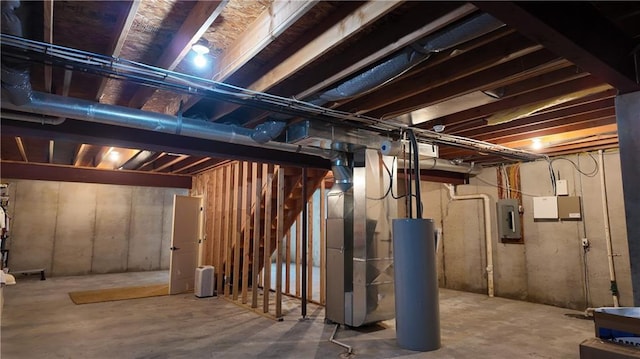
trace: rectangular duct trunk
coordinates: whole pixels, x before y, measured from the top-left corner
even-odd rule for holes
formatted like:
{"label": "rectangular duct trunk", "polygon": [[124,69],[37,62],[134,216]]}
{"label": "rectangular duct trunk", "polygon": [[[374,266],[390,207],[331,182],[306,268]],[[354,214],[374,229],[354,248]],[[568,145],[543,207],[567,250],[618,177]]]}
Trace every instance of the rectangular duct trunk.
{"label": "rectangular duct trunk", "polygon": [[391,219],[397,217],[397,202],[388,191],[390,184],[389,174],[382,164],[382,160],[391,170],[393,157],[381,156],[377,150],[363,150],[354,154],[353,185],[345,192],[334,187],[327,195],[327,266],[326,270],[327,284],[326,318],[333,322],[356,327],[366,324],[394,318],[393,258],[391,236]]}

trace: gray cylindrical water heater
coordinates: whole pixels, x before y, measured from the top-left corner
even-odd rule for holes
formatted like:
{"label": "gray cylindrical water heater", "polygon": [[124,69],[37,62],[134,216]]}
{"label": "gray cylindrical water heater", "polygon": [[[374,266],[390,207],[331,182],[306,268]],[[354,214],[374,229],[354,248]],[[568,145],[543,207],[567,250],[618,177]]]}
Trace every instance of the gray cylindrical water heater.
{"label": "gray cylindrical water heater", "polygon": [[439,305],[436,258],[435,251],[434,225],[432,219],[393,219],[393,228],[394,269],[395,289],[396,329],[397,342],[400,347],[411,350],[420,351],[430,351],[439,349],[441,345],[440,334]]}

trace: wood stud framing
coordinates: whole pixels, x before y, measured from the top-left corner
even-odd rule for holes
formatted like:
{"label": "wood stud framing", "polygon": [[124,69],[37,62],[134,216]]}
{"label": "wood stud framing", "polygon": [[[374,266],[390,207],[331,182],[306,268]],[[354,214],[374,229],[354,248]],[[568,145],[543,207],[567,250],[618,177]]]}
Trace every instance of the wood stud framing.
{"label": "wood stud framing", "polygon": [[[201,246],[200,265],[214,265],[216,278],[215,286],[217,295],[272,318],[283,318],[282,294],[301,298],[301,283],[303,274],[308,279],[307,296],[310,302],[321,304],[325,301],[324,289],[326,285],[324,278],[324,270],[320,270],[320,287],[314,286],[312,265],[314,261],[313,247],[321,246],[320,251],[315,251],[315,262],[325,265],[324,238],[324,216],[325,206],[323,181],[312,177],[307,179],[312,183],[306,196],[302,194],[300,185],[302,180],[299,169],[252,162],[226,162],[195,177],[191,195],[204,197],[206,238]],[[302,274],[301,263],[302,235],[301,231],[302,217],[302,207],[305,198],[309,198],[308,273]],[[313,211],[314,201],[312,194],[320,186],[320,211]],[[320,238],[313,236],[313,221],[320,224]],[[272,281],[272,259],[275,253],[275,282]],[[312,176],[318,174],[323,177],[325,172],[313,172]],[[290,234],[295,227],[295,236]]]}

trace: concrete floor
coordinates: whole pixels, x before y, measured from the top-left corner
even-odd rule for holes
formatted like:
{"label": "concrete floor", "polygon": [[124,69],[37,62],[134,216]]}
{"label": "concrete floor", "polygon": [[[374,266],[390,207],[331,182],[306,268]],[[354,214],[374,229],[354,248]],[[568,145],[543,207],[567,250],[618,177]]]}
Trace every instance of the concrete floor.
{"label": "concrete floor", "polygon": [[[343,358],[344,349],[328,342],[335,326],[324,324],[323,308],[309,304],[309,319],[300,322],[297,307],[288,313],[283,322],[277,322],[254,313],[221,298],[199,299],[190,294],[81,305],[72,304],[68,296],[68,291],[157,283],[167,280],[167,272],[147,272],[69,277],[54,277],[40,282],[37,277],[19,277],[17,285],[5,289],[5,300],[1,328],[1,355],[3,359],[24,358]],[[580,313],[566,309],[449,290],[440,290],[442,348],[438,351],[422,353],[399,349],[395,342],[394,320],[390,320],[367,328],[338,330],[337,339],[353,347],[355,358],[578,358],[578,344],[593,335],[593,322],[565,315]]]}

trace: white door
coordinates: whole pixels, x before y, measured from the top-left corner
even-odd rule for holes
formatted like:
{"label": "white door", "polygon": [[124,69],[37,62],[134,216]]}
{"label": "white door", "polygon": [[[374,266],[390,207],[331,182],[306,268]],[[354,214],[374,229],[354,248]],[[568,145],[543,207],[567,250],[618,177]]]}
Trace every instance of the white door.
{"label": "white door", "polygon": [[177,294],[193,290],[195,279],[195,271],[197,264],[197,259],[200,236],[201,221],[202,213],[201,209],[202,205],[200,197],[194,197],[174,195],[173,218],[173,227],[171,243],[170,270],[170,277],[169,294]]}

